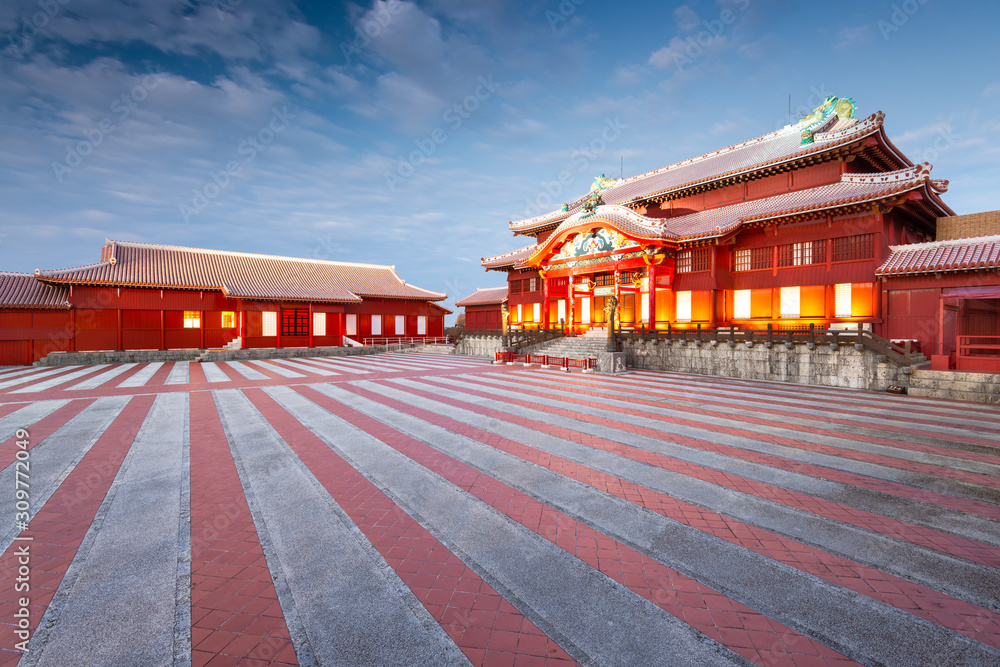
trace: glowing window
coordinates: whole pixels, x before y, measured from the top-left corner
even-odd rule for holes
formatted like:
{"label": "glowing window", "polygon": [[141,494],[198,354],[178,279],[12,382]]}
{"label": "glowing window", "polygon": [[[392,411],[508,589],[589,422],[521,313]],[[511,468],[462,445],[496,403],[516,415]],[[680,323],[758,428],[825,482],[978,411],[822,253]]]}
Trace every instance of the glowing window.
{"label": "glowing window", "polygon": [[641,293],[641,321],[648,323],[650,318],[649,305],[650,294],[647,292],[645,293]]}
{"label": "glowing window", "polygon": [[835,284],[835,316],[839,318],[844,317],[851,317],[852,313],[852,285],[849,283],[845,284]]}
{"label": "glowing window", "polygon": [[371,315],[371,332],[373,336],[382,335],[382,315]]}
{"label": "glowing window", "polygon": [[692,316],[691,291],[681,291],[676,294],[677,298],[676,305],[676,320],[682,322],[690,322]]}
{"label": "glowing window", "polygon": [[541,304],[536,302],[533,306],[533,322],[541,322]]}
{"label": "glowing window", "polygon": [[560,321],[565,321],[566,317],[566,301],[561,299],[557,303],[557,319]]}
{"label": "glowing window", "polygon": [[221,327],[229,329],[236,327],[236,321],[235,312],[223,311],[221,314]]}
{"label": "glowing window", "polygon": [[517,311],[516,320],[514,320],[518,323],[523,322],[523,319],[522,304],[518,304],[517,307]]}
{"label": "glowing window", "polygon": [[357,336],[357,314],[348,314],[346,317],[346,335],[351,336]]}
{"label": "glowing window", "polygon": [[183,324],[184,328],[200,328],[201,324],[200,313],[199,311],[184,311],[183,320]]}
{"label": "glowing window", "polygon": [[751,290],[747,289],[745,290],[738,290],[734,291],[734,319],[748,319],[752,317],[751,312]]}
{"label": "glowing window", "polygon": [[780,290],[780,311],[781,317],[796,318],[800,316],[800,289],[797,285],[793,287],[782,287]]}
{"label": "glowing window", "polygon": [[326,325],[327,321],[326,313],[313,313],[313,335],[318,336],[326,336]]}
{"label": "glowing window", "polygon": [[266,311],[262,313],[262,336],[277,336],[277,311]]}

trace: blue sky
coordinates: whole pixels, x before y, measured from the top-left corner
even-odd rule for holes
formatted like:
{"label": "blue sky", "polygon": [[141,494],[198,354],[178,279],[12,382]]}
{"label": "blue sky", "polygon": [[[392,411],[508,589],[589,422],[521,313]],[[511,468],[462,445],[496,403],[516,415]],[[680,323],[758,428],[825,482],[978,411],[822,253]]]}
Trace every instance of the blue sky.
{"label": "blue sky", "polygon": [[[993,53],[1000,24],[1000,7],[992,3],[918,0],[821,4],[762,0],[602,3],[591,0],[537,2],[441,0],[348,3],[223,0],[200,2],[97,0],[5,0],[0,15],[0,269],[20,271],[93,263],[105,238],[395,265],[406,281],[459,298],[481,287],[502,285],[505,275],[481,271],[480,257],[520,247],[531,239],[511,237],[506,221],[549,210],[586,192],[596,174],[631,175],[775,130],[787,123],[790,94],[793,121],[831,95],[854,97],[861,117],[882,109],[890,137],[913,161],[931,161],[935,177],[952,181],[944,200],[959,214],[1000,208],[1000,62]],[[557,182],[563,171],[571,173],[568,187]]]}

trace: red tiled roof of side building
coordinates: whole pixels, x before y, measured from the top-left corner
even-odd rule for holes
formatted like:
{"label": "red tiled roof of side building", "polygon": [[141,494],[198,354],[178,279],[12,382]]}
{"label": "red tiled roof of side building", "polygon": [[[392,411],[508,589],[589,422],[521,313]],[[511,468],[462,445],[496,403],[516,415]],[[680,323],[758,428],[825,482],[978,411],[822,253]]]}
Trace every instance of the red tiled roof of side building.
{"label": "red tiled roof of side building", "polygon": [[455,307],[501,304],[507,301],[508,295],[508,288],[506,287],[484,288],[480,288],[474,293],[455,302]]}
{"label": "red tiled roof of side building", "polygon": [[0,272],[0,308],[47,309],[70,309],[70,304],[68,298],[69,291],[67,287],[46,284],[38,280],[31,274],[8,272]]}
{"label": "red tiled roof of side building", "polygon": [[966,271],[980,269],[1000,269],[1000,235],[903,245],[890,247],[891,255],[876,271],[877,275],[886,276],[945,272]]}
{"label": "red tiled roof of side building", "polygon": [[[828,131],[816,132],[813,142],[803,145],[801,141],[802,126],[791,125],[777,131],[647,172],[616,181],[600,195],[605,204],[624,204],[757,170],[790,161],[830,151],[840,146],[853,143],[880,132],[884,121],[884,114],[879,112],[865,119],[834,122]],[[511,221],[508,228],[515,232],[525,232],[552,224],[576,212],[586,197],[574,201],[567,214],[555,211],[528,219]],[[898,157],[905,166],[911,163],[903,156]]]}
{"label": "red tiled roof of side building", "polygon": [[229,297],[257,300],[276,300],[356,303],[363,297],[436,301],[446,299],[447,295],[406,284],[390,266],[317,260],[132,242],[108,241],[102,252],[102,261],[96,264],[60,270],[36,271],[36,276],[44,282],[66,285],[76,284],[173,289],[197,289],[220,290]]}

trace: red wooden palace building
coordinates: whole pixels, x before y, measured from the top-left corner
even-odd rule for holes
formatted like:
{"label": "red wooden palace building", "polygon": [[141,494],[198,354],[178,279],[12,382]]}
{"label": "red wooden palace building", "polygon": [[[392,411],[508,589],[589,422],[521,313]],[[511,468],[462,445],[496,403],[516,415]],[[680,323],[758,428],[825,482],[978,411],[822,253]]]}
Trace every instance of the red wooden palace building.
{"label": "red wooden palace building", "polygon": [[[949,290],[973,281],[977,287],[1000,284],[997,253],[983,252],[985,240],[969,242],[972,250],[952,253],[959,263],[943,268],[907,259],[910,245],[936,239],[937,219],[956,215],[941,199],[948,182],[930,178],[930,164],[914,165],[885,135],[881,111],[861,120],[854,117],[854,100],[833,97],[797,124],[717,151],[624,179],[598,178],[588,194],[550,213],[508,223],[513,234],[533,237],[529,246],[481,260],[487,270],[508,271],[510,323],[512,327],[561,327],[576,334],[605,324],[604,300],[613,294],[619,299],[618,317],[624,328],[710,327],[767,328],[832,328],[865,327],[884,337],[915,339],[931,354],[954,352],[956,334],[946,315],[959,297],[925,293],[913,298],[934,303],[913,311],[909,295],[949,271]],[[976,294],[993,302],[981,304],[976,333],[999,335],[995,291],[984,289]],[[911,266],[924,267],[924,276],[899,279]]]}
{"label": "red wooden palace building", "polygon": [[455,302],[455,307],[465,307],[465,329],[471,331],[500,330],[502,326],[502,307],[508,300],[508,287],[500,287],[498,288],[480,288],[474,293]]}
{"label": "red wooden palace building", "polygon": [[406,284],[390,266],[303,259],[108,240],[98,263],[69,269],[37,271],[33,274],[0,273],[0,364],[28,364],[54,351],[218,348],[227,345],[246,348],[339,346],[345,336],[355,340],[443,336],[446,309],[436,304],[448,296]]}

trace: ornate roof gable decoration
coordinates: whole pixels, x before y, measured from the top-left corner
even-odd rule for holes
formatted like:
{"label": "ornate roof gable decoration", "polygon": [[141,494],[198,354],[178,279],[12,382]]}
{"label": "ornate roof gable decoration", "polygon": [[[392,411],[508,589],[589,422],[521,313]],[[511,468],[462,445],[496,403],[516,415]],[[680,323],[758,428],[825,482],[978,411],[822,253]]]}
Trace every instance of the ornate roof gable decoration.
{"label": "ornate roof gable decoration", "polygon": [[590,232],[578,234],[567,239],[557,253],[551,257],[549,261],[556,261],[603,253],[614,252],[626,248],[639,246],[637,242],[629,239],[613,228],[599,228]]}
{"label": "ornate roof gable decoration", "polygon": [[801,128],[801,138],[800,145],[814,143],[814,134],[830,129],[838,120],[849,120],[854,118],[855,104],[853,98],[838,98],[834,96],[830,96],[825,99],[824,103],[819,106],[809,115],[800,120],[797,125]]}

